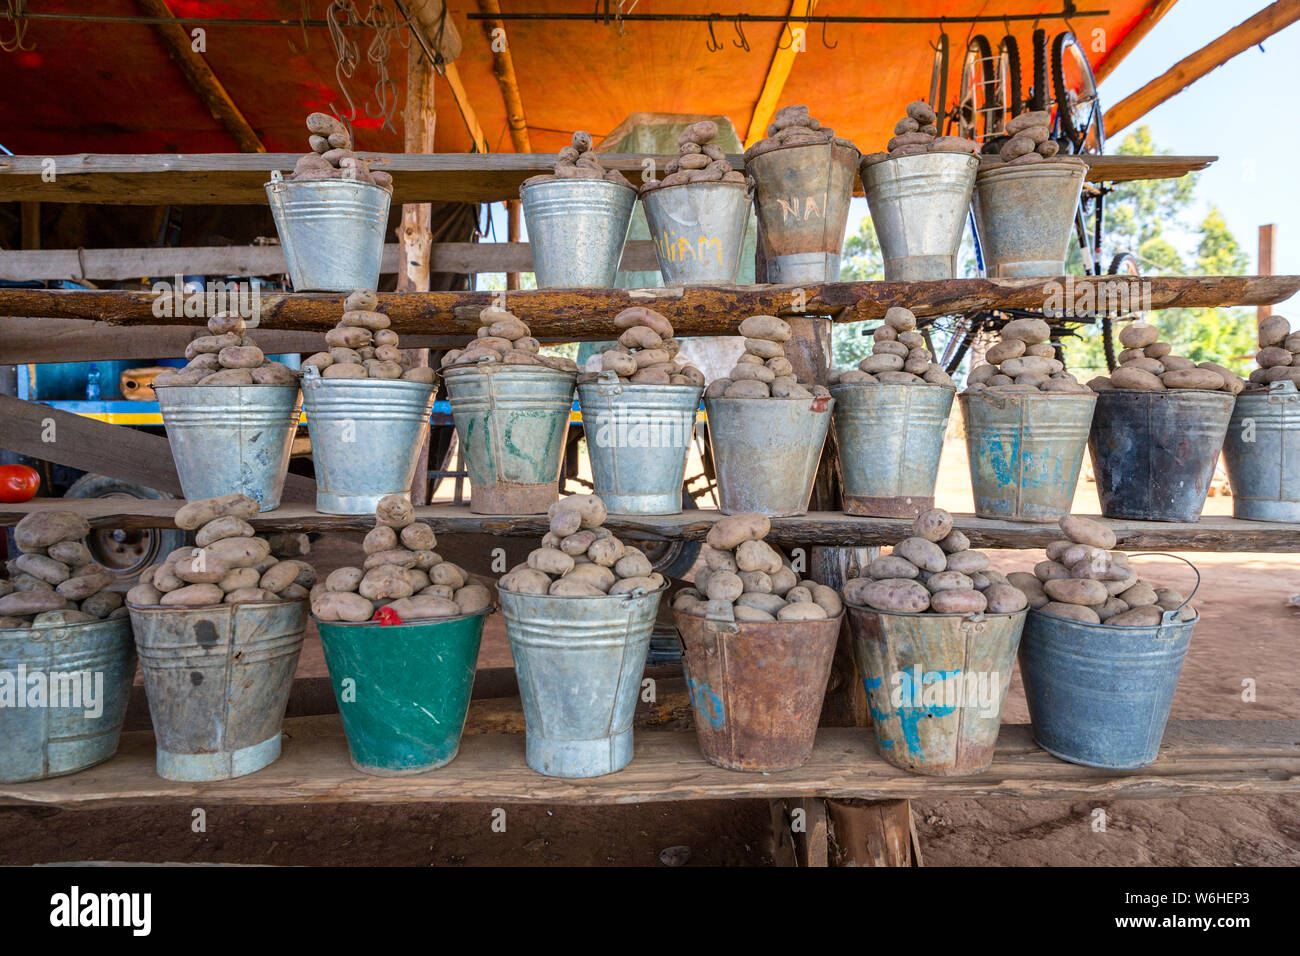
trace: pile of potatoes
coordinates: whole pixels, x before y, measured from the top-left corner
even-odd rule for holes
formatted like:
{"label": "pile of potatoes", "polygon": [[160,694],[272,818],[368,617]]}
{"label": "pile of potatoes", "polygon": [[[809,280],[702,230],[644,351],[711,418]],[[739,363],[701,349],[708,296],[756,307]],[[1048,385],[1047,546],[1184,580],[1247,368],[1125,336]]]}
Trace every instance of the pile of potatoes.
{"label": "pile of potatoes", "polygon": [[1046,111],[1027,111],[1020,114],[1007,121],[1005,128],[1006,136],[993,138],[987,143],[980,159],[981,169],[1001,167],[1007,165],[1027,165],[1050,161],[1061,163],[1085,164],[1085,160],[1079,156],[1059,153],[1060,143],[1050,138],[1050,114]]}
{"label": "pile of potatoes", "polygon": [[810,580],[800,580],[788,558],[763,540],[770,531],[770,519],[757,513],[733,515],[720,519],[710,528],[703,553],[705,567],[696,572],[693,587],[684,588],[673,597],[672,607],[678,611],[703,616],[729,608],[735,620],[756,622],[824,620],[839,617],[842,607],[839,596],[832,588]]}
{"label": "pile of potatoes", "polygon": [[643,184],[640,191],[641,195],[657,188],[695,182],[723,182],[745,185],[745,174],[732,168],[723,149],[712,142],[718,134],[718,126],[713,120],[703,120],[690,126],[680,134],[678,140],[679,156],[665,167],[665,177],[661,180],[650,180]]}
{"label": "pile of potatoes", "polygon": [[176,512],[175,523],[181,529],[196,532],[194,545],[175,549],[163,562],[148,567],[126,597],[127,604],[138,607],[171,606],[184,607],[303,600],[316,577],[311,565],[295,559],[280,560],[273,555],[271,541],[257,535],[249,521],[258,515],[258,502],[239,493],[186,503]]}
{"label": "pile of potatoes", "polygon": [[385,171],[370,171],[369,163],[352,152],[352,141],[347,129],[340,120],[326,113],[314,112],[308,116],[306,123],[309,133],[309,144],[312,151],[297,159],[291,180],[351,179],[372,183],[387,189],[392,188],[392,176]]}
{"label": "pile of potatoes", "polygon": [[1049,340],[1051,333],[1048,323],[1041,319],[1022,318],[1010,321],[1002,328],[1000,340],[986,352],[985,363],[973,368],[967,382],[969,392],[989,391],[995,393],[1090,393],[1090,386],[1079,383],[1073,375],[1065,370],[1062,362],[1054,357],[1054,349]]}
{"label": "pile of potatoes", "polygon": [[560,179],[601,179],[633,188],[631,183],[617,170],[605,170],[593,149],[593,139],[588,131],[578,131],[573,134],[570,145],[559,150],[553,174],[544,174],[528,178],[523,185]]}
{"label": "pile of potatoes", "polygon": [[744,155],[747,162],[760,155],[783,147],[831,143],[856,150],[856,146],[847,139],[834,136],[834,130],[821,125],[819,121],[810,116],[807,105],[791,105],[778,109],[766,130],[767,136],[748,148]]}
{"label": "pile of potatoes", "polygon": [[927,102],[918,100],[908,104],[905,116],[896,123],[893,137],[888,141],[886,151],[867,154],[861,160],[859,168],[861,172],[868,167],[889,159],[932,152],[953,152],[974,155],[979,153],[981,147],[973,141],[959,136],[938,136],[937,115]]}
{"label": "pile of potatoes", "polygon": [[532,337],[529,327],[513,313],[496,306],[490,306],[479,313],[480,327],[475,338],[463,349],[454,349],[447,352],[441,362],[442,367],[484,364],[500,364],[543,367],[564,371],[577,371],[577,363],[567,357],[540,354],[540,343]]}
{"label": "pile of potatoes", "polygon": [[[621,332],[616,344],[600,354],[601,371],[613,371],[621,381],[632,383],[685,385],[693,387],[703,387],[705,380],[702,372],[692,364],[678,362],[676,357],[681,345],[675,340],[672,326],[662,314],[647,308],[638,306],[623,310],[614,317],[614,324]],[[579,382],[586,383],[598,380],[600,372],[587,372],[579,377]]]}
{"label": "pile of potatoes", "polygon": [[472,582],[466,570],[435,553],[436,535],[428,524],[415,521],[413,506],[404,496],[390,495],[381,499],[376,508],[376,525],[362,540],[366,556],[361,567],[348,566],[336,569],[310,590],[312,613],[321,621],[359,623],[369,621],[380,608],[387,608],[402,622],[455,617],[484,611],[492,606],[492,596],[487,587]]}
{"label": "pile of potatoes", "polygon": [[358,290],[348,295],[344,302],[344,312],[337,326],[325,335],[328,351],[315,353],[302,363],[306,366],[316,367],[324,378],[359,378],[398,379],[433,385],[434,370],[425,366],[413,366],[410,355],[398,347],[398,334],[390,328],[391,321],[387,315],[377,311],[378,299],[374,291]]}
{"label": "pile of potatoes", "polygon": [[587,597],[628,593],[638,590],[653,592],[665,586],[666,581],[640,549],[624,543],[602,525],[608,513],[599,495],[569,495],[552,504],[548,510],[549,528],[539,547],[530,553],[525,563],[516,565],[499,579],[498,588],[521,594]]}
{"label": "pile of potatoes", "polygon": [[831,384],[928,384],[954,386],[952,378],[935,362],[923,336],[917,330],[916,317],[909,309],[895,306],[888,309],[883,324],[875,330],[872,354],[860,362],[857,370],[831,371]]}
{"label": "pile of potatoes", "polygon": [[1131,567],[1127,555],[1114,549],[1117,537],[1109,528],[1097,521],[1078,516],[1065,516],[1058,522],[1067,538],[1050,543],[1046,550],[1046,559],[1035,566],[1033,573],[1015,571],[1006,577],[1025,594],[1031,607],[1047,614],[1093,624],[1104,623],[1110,626],[1155,626],[1161,624],[1163,612],[1181,608],[1181,620],[1192,620],[1197,614],[1180,593],[1171,589],[1154,588],[1142,581]]}
{"label": "pile of potatoes", "polygon": [[158,375],[154,384],[159,386],[178,385],[249,385],[255,384],[290,385],[298,383],[298,373],[284,365],[270,360],[246,333],[243,317],[233,313],[221,313],[208,320],[207,327],[210,334],[193,339],[186,347],[187,365],[180,369],[170,369]]}
{"label": "pile of potatoes", "polygon": [[0,628],[53,627],[97,621],[126,615],[121,593],[107,590],[114,580],[114,575],[94,561],[83,540],[90,530],[89,523],[79,515],[59,510],[28,513],[14,528],[14,538],[20,554],[6,563],[9,579],[0,581]]}
{"label": "pile of potatoes", "polygon": [[876,558],[865,570],[865,575],[848,581],[843,588],[844,599],[852,604],[892,613],[976,614],[981,613],[999,614],[1014,613],[1027,608],[1027,596],[1005,576],[989,567],[988,556],[970,548],[967,536],[952,527],[952,515],[941,509],[932,509],[917,516],[913,525],[914,535],[894,546],[891,554]]}
{"label": "pile of potatoes", "polygon": [[1288,319],[1279,315],[1271,315],[1260,321],[1258,336],[1259,349],[1255,357],[1259,367],[1250,373],[1249,382],[1255,385],[1266,385],[1275,381],[1288,380],[1300,387],[1300,332],[1292,332]]}
{"label": "pile of potatoes", "polygon": [[1159,331],[1156,326],[1136,320],[1121,331],[1119,337],[1123,350],[1117,358],[1119,366],[1110,376],[1099,376],[1089,381],[1088,386],[1095,391],[1114,389],[1156,390],[1177,389],[1222,390],[1235,394],[1243,390],[1246,383],[1229,369],[1212,362],[1195,363],[1188,359],[1172,354],[1172,346],[1159,340]]}
{"label": "pile of potatoes", "polygon": [[821,385],[803,386],[797,380],[792,365],[785,354],[784,343],[792,337],[792,330],[788,323],[776,316],[758,315],[748,317],[739,324],[739,332],[745,339],[745,350],[728,376],[712,380],[705,393],[707,397],[744,398],[794,398],[803,399],[828,396],[830,392]]}

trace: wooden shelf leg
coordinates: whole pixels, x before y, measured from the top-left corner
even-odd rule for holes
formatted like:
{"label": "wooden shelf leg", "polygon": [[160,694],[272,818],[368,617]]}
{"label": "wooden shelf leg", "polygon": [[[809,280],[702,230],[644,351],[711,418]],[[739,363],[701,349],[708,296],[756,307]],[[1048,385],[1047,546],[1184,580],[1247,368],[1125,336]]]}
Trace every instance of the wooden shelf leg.
{"label": "wooden shelf leg", "polygon": [[826,803],[829,820],[829,858],[832,866],[890,866],[905,867],[919,864],[919,857],[912,854],[914,831],[909,800],[880,801],[827,799]]}

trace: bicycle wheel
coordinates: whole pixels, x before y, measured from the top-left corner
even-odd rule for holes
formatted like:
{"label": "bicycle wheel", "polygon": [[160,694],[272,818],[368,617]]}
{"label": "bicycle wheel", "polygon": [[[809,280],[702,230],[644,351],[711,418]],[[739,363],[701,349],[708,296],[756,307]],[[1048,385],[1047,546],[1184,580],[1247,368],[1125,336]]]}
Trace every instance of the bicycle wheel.
{"label": "bicycle wheel", "polygon": [[1024,109],[1022,90],[1020,56],[1017,42],[1012,36],[1008,35],[1002,38],[999,45],[998,72],[999,98],[1003,108],[1002,124],[997,128],[1001,130],[1007,118],[1019,115]]}
{"label": "bicycle wheel", "polygon": [[[1101,321],[1103,344],[1108,370],[1113,371],[1116,367],[1116,353],[1114,345],[1115,331],[1114,333],[1115,317],[1103,311]],[[1109,275],[1129,275],[1140,277],[1140,266],[1136,257],[1129,253],[1119,253],[1114,256],[1107,271]],[[1144,316],[1139,312],[1133,314],[1133,318],[1140,321]]]}
{"label": "bicycle wheel", "polygon": [[987,38],[979,33],[971,38],[964,58],[959,96],[956,112],[958,135],[977,142],[995,133],[1000,127],[1001,106],[998,97],[998,88],[991,47]]}
{"label": "bicycle wheel", "polygon": [[[949,42],[946,33],[941,32],[934,48],[934,57],[932,69],[929,103],[939,117],[936,125],[941,124],[944,118],[947,89],[947,80],[949,60]],[[941,134],[945,131],[941,128],[937,131]]]}
{"label": "bicycle wheel", "polygon": [[1062,137],[1070,143],[1072,153],[1101,154],[1104,146],[1104,126],[1096,80],[1083,48],[1073,33],[1068,31],[1056,35],[1052,45],[1052,76]]}
{"label": "bicycle wheel", "polygon": [[1029,103],[1029,111],[1041,111],[1049,109],[1048,82],[1048,42],[1046,29],[1034,29],[1032,40],[1033,52],[1033,86],[1030,92]]}

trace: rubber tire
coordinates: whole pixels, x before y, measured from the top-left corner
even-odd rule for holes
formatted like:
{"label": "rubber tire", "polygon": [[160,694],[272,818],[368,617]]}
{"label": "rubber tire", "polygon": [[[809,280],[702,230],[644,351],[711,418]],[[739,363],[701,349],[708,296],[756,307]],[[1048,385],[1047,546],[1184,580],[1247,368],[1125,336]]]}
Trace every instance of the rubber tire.
{"label": "rubber tire", "polygon": [[[995,89],[995,72],[993,67],[991,46],[987,38],[981,34],[974,34],[968,43],[966,53],[967,58],[974,48],[981,76],[979,81],[982,88],[981,100],[976,106],[986,110]],[[978,111],[971,121],[971,130],[973,135],[967,137],[981,143],[988,135],[991,115],[986,111],[983,118],[984,130],[980,130],[980,116]],[[963,96],[965,91],[965,63],[963,69]],[[964,135],[960,129],[959,119],[959,135]]]}
{"label": "rubber tire", "polygon": [[[1117,364],[1116,360],[1114,322],[1112,317],[1108,315],[1103,315],[1101,322],[1104,352],[1109,372],[1113,372]],[[1131,260],[1138,266],[1137,259],[1129,252],[1115,254],[1107,270],[1107,275],[1119,275],[1122,264],[1127,260]],[[1139,269],[1137,275],[1141,274]]]}
{"label": "rubber tire", "polygon": [[[1062,145],[1068,144],[1072,153],[1079,153],[1082,142],[1080,137],[1087,133],[1076,128],[1069,110],[1062,107],[1068,100],[1068,91],[1065,84],[1063,59],[1066,45],[1073,45],[1082,48],[1074,34],[1068,30],[1054,37],[1051,52],[1051,67],[1053,88],[1057,102],[1057,109]],[[1097,153],[1103,152],[1105,139],[1103,114],[1099,102],[1095,114],[1098,147]],[[1097,82],[1085,55],[1081,59],[1088,71],[1094,94],[1097,90]]]}
{"label": "rubber tire", "polygon": [[1040,28],[1033,31],[1033,93],[1029,100],[1029,111],[1041,111],[1047,109],[1048,70],[1048,42],[1046,30]]}
{"label": "rubber tire", "polygon": [[1021,65],[1018,44],[1013,36],[1007,35],[1002,38],[999,47],[999,54],[1005,54],[1008,62],[1008,77],[1011,95],[1009,103],[1004,103],[1004,110],[1009,111],[1011,117],[1017,116],[1024,111],[1025,106],[1021,72]]}
{"label": "rubber tire", "polygon": [[[88,472],[71,485],[63,497],[73,499],[88,499],[122,495],[148,500],[174,500],[175,496],[138,484]],[[144,569],[187,543],[189,536],[186,532],[178,529],[151,529],[154,536],[149,549],[149,559],[143,563],[132,573],[122,573],[113,569],[116,579],[113,588],[119,590],[133,586]]]}

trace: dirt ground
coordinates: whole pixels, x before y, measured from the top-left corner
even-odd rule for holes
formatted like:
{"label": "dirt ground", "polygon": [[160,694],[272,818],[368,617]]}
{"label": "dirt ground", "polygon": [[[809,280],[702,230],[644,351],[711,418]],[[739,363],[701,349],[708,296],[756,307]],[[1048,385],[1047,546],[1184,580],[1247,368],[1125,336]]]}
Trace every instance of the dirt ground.
{"label": "dirt ground", "polygon": [[[0,808],[0,863],[111,860],[350,865],[658,865],[662,849],[688,845],[693,865],[769,865],[768,808],[763,801],[704,801],[596,808],[506,806],[506,833],[492,830],[491,807],[453,804],[394,806],[316,805],[209,809],[206,833],[193,833],[188,805],[88,811]],[[1196,865],[1300,865],[1300,799],[1299,795],[1090,802],[968,799],[913,802],[926,865]],[[1197,553],[1184,555],[1199,567],[1203,580],[1196,599],[1201,615],[1173,705],[1173,718],[1300,718],[1300,667],[1295,663],[1300,609],[1287,601],[1300,592],[1300,555]],[[964,444],[950,440],[945,448],[937,496],[941,508],[972,511]],[[1142,574],[1166,586],[1189,589],[1194,576],[1186,566],[1166,558],[1137,558]],[[498,614],[486,630],[479,666],[509,666],[509,650]],[[323,540],[313,551],[322,566],[349,563],[347,540]],[[1031,568],[1042,552],[989,552],[1002,571]],[[318,640],[311,634],[299,668],[302,676],[326,675]],[[1018,673],[1006,704],[1005,720],[1025,723],[1028,715]],[[1099,512],[1095,489],[1084,475],[1073,510],[1082,514]],[[1205,514],[1231,514],[1231,498],[1211,496]],[[1095,805],[1107,809],[1107,831],[1094,832],[1091,815]],[[1254,682],[1256,700],[1243,701],[1243,683]]]}

